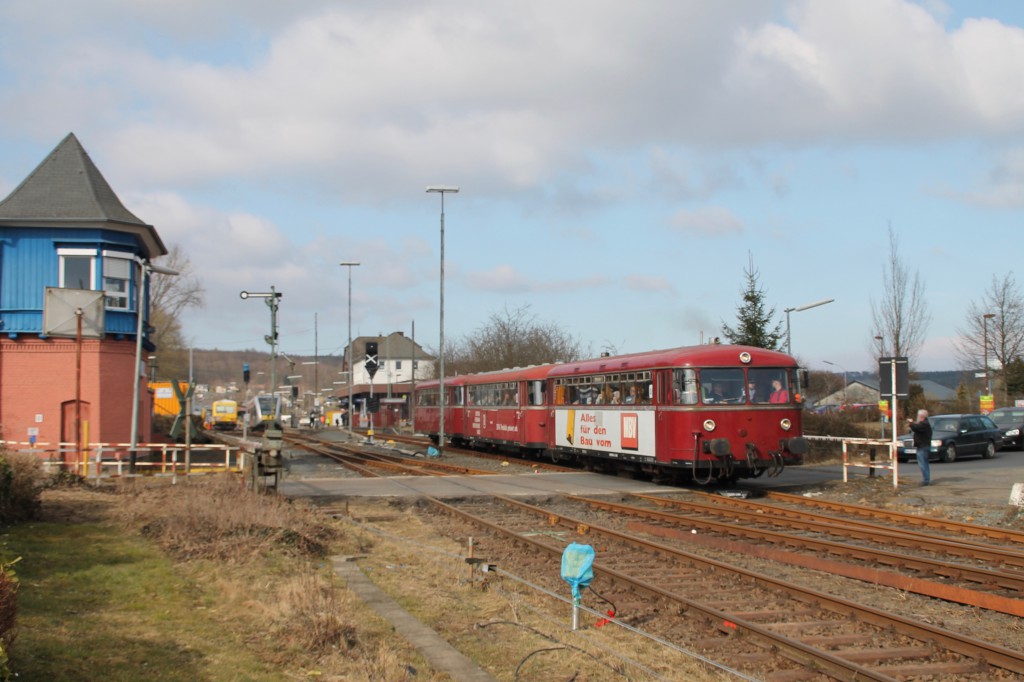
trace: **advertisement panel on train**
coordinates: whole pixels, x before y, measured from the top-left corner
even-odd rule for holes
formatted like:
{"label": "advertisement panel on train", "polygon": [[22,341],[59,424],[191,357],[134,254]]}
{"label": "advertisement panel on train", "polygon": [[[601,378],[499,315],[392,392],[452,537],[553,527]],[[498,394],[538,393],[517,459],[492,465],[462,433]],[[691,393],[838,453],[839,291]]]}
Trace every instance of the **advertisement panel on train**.
{"label": "advertisement panel on train", "polygon": [[608,453],[627,452],[632,455],[639,455],[654,458],[656,454],[654,411],[611,411],[570,409],[555,411],[555,447],[576,448]]}

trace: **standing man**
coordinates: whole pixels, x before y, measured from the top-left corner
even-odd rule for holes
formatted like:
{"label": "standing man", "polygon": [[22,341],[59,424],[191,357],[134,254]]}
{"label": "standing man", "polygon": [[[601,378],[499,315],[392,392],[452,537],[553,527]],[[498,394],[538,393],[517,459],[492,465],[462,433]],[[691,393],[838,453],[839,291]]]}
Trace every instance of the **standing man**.
{"label": "standing man", "polygon": [[928,419],[928,410],[920,409],[917,413],[917,421],[908,418],[907,422],[913,434],[913,444],[916,449],[917,460],[922,476],[922,485],[927,487],[930,483],[930,468],[929,463],[932,435],[932,429]]}

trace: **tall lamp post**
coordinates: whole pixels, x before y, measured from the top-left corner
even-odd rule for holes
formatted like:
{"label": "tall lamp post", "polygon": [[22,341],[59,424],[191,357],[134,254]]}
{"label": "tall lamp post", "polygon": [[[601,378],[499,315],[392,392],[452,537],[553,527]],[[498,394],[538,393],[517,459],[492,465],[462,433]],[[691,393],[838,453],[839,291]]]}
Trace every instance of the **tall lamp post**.
{"label": "tall lamp post", "polygon": [[801,312],[813,308],[834,302],[835,299],[828,299],[798,306],[783,309],[786,315],[786,340],[787,354],[792,355],[791,343],[790,320],[790,313],[795,312]]}
{"label": "tall lamp post", "polygon": [[986,389],[986,396],[991,395],[991,390],[988,357],[988,349],[987,324],[988,320],[994,318],[996,314],[986,313],[983,316],[983,346],[984,366]]}
{"label": "tall lamp post", "polygon": [[846,405],[848,401],[847,398],[847,388],[848,384],[847,379],[847,370],[842,366],[827,360],[823,363],[833,366],[837,367],[841,369],[843,373],[843,379],[844,383],[843,388],[843,404]]}
{"label": "tall lamp post", "polygon": [[348,338],[347,353],[348,375],[348,388],[347,421],[350,438],[352,437],[353,395],[353,391],[352,386],[354,374],[353,370],[352,347],[351,316],[352,278],[352,268],[360,265],[360,262],[354,262],[347,261],[339,263],[340,266],[348,268]]}
{"label": "tall lamp post", "polygon": [[141,276],[137,294],[137,321],[133,387],[133,395],[131,425],[129,460],[129,472],[134,474],[136,470],[139,410],[141,363],[142,341],[144,325],[143,320],[143,309],[144,297],[147,292],[147,285],[151,272],[171,276],[180,275],[177,271],[155,265],[147,261],[135,261],[141,266]]}
{"label": "tall lamp post", "polygon": [[459,186],[433,185],[426,188],[427,193],[439,193],[441,197],[440,230],[440,304],[439,363],[439,435],[438,446],[439,452],[443,453],[445,440],[445,389],[444,385],[445,371],[444,320],[445,245],[444,193],[459,193]]}

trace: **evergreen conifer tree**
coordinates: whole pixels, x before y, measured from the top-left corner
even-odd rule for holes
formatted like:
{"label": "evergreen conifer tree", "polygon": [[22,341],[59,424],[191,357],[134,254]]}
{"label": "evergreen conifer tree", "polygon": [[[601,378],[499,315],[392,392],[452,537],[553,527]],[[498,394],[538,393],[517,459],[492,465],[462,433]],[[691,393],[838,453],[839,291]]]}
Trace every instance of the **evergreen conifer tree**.
{"label": "evergreen conifer tree", "polygon": [[742,304],[737,307],[737,323],[734,328],[723,321],[722,326],[723,335],[733,344],[748,345],[773,350],[777,350],[783,336],[780,322],[771,327],[775,313],[775,308],[766,309],[764,289],[759,286],[759,273],[754,266],[752,256],[750,256],[749,264],[745,271],[746,285],[742,293]]}

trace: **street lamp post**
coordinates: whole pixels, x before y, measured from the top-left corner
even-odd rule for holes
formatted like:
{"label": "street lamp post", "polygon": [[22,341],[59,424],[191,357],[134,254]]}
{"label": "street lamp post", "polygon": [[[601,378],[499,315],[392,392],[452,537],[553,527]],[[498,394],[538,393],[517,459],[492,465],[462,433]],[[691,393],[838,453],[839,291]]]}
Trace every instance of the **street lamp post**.
{"label": "street lamp post", "polygon": [[983,346],[984,366],[986,390],[986,396],[991,395],[990,375],[989,373],[988,354],[987,324],[988,320],[994,318],[996,314],[986,313],[983,316]]}
{"label": "street lamp post", "polygon": [[828,299],[795,307],[785,308],[784,311],[786,315],[786,340],[787,354],[792,355],[791,343],[790,320],[790,312],[801,312],[813,308],[834,302],[835,299]]}
{"label": "street lamp post", "polygon": [[445,242],[444,193],[459,193],[459,186],[435,185],[426,187],[426,193],[439,193],[441,197],[440,230],[440,309],[439,356],[439,433],[438,446],[439,452],[443,453],[445,438],[445,390],[444,386],[445,370],[444,325]]}
{"label": "street lamp post", "polygon": [[353,368],[352,347],[351,315],[352,283],[352,268],[361,265],[357,262],[346,261],[338,264],[348,268],[348,336],[347,353],[348,375],[348,389],[347,422],[350,439],[352,437],[353,397],[353,391],[352,386],[354,374]]}
{"label": "street lamp post", "polygon": [[843,373],[843,379],[844,383],[843,388],[843,403],[845,406],[848,402],[847,395],[847,388],[848,384],[847,379],[847,370],[842,366],[830,361],[825,360],[824,363],[833,366],[837,367],[841,369]]}
{"label": "street lamp post", "polygon": [[153,272],[170,276],[180,275],[177,271],[172,270],[155,265],[149,262],[137,261],[141,268],[141,276],[137,293],[137,318],[136,341],[133,384],[133,394],[129,459],[129,473],[134,474],[136,470],[140,389],[142,340],[144,327],[143,320],[143,305],[149,277]]}

